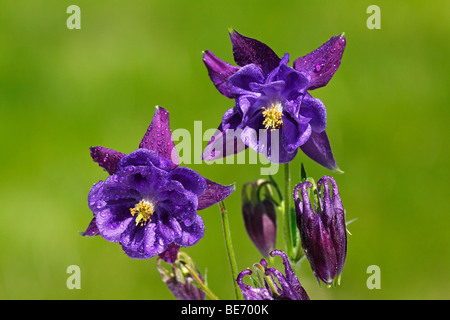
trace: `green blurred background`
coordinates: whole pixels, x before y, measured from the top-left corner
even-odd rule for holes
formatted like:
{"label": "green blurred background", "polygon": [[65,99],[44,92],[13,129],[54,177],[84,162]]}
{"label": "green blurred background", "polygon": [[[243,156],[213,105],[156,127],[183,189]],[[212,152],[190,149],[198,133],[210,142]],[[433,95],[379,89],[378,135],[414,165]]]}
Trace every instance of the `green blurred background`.
{"label": "green blurred background", "polygon": [[[224,112],[234,103],[218,93],[210,81],[202,61],[202,51],[208,49],[226,61],[233,62],[228,28],[233,27],[241,33],[265,42],[280,55],[289,51],[292,61],[318,47],[332,36],[346,32],[347,44],[341,66],[328,86],[311,92],[326,104],[328,112],[328,132],[336,160],[346,174],[334,175],[299,153],[291,166],[293,183],[298,182],[300,163],[304,162],[309,175],[316,179],[329,173],[337,179],[348,219],[358,218],[349,227],[348,255],[341,286],[329,288],[317,284],[307,262],[296,267],[297,274],[312,299],[450,299],[450,275],[448,138],[449,134],[449,71],[450,1],[395,1],[166,1],[0,1],[0,189],[0,299],[173,299],[155,268],[155,260],[132,260],[116,245],[99,238],[83,238],[77,233],[86,229],[92,215],[87,206],[87,195],[92,185],[108,175],[89,157],[89,146],[100,145],[128,153],[137,147],[153,116],[155,105],[161,105],[170,111],[172,130],[183,128],[193,133],[194,121],[203,121],[203,129],[216,128]],[[184,164],[215,181],[225,184],[236,182],[237,191],[226,200],[239,270],[258,262],[261,257],[246,235],[240,210],[240,190],[244,182],[259,178],[261,165],[210,165],[205,164]],[[206,234],[198,244],[185,250],[207,274],[210,288],[222,299],[234,299],[218,207],[214,206],[200,212],[206,224]],[[381,30],[368,30],[366,7],[375,3],[381,8]],[[72,4],[81,7],[81,30],[68,30],[66,8]],[[68,265],[78,265],[81,270],[81,290],[69,290],[66,285]],[[366,285],[369,265],[379,265],[381,272],[381,289],[369,290]],[[281,170],[275,178],[282,185]]]}

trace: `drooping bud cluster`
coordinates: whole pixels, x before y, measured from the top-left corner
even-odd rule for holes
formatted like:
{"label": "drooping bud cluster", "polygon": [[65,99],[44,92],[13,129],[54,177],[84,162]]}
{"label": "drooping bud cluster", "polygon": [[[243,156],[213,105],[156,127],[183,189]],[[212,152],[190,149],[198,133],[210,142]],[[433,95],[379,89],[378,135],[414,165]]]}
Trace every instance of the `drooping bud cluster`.
{"label": "drooping bud cluster", "polygon": [[[179,300],[205,300],[206,294],[196,283],[196,279],[194,278],[193,273],[203,282],[203,278],[193,260],[183,252],[178,252],[178,248],[171,248],[167,254],[161,255],[157,258],[156,266],[161,276],[163,282],[165,282],[172,294]],[[168,263],[171,263],[171,269],[170,271],[163,267],[161,263],[162,259]]]}

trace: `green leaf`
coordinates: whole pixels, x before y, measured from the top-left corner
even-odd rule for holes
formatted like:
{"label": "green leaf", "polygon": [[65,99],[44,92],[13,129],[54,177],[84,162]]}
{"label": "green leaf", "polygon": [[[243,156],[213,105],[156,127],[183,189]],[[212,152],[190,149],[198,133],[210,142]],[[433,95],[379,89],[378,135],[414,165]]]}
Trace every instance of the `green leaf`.
{"label": "green leaf", "polygon": [[301,163],[301,182],[305,182],[307,180],[307,176],[306,171],[304,167],[304,165],[305,164]]}

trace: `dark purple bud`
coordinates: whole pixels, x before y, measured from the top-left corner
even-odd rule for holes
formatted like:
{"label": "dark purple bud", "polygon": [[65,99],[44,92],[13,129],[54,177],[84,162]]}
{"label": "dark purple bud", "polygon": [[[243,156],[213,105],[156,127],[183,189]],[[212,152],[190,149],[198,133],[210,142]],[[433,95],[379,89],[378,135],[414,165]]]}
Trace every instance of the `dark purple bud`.
{"label": "dark purple bud", "polygon": [[[312,196],[315,203],[311,204],[309,192],[315,193],[315,186],[309,181],[298,184],[295,188],[294,193],[294,197],[297,221],[297,225],[300,232],[302,247],[309,262],[313,272],[317,279],[322,281],[330,286],[336,277],[338,285],[339,284],[346,257],[347,247],[347,240],[345,220],[345,211],[343,208],[337,185],[334,179],[328,176],[320,178],[317,184],[318,196]],[[331,192],[328,184],[331,183]],[[323,185],[323,193],[321,188]]]}
{"label": "dark purple bud", "polygon": [[[274,250],[276,243],[276,234],[277,230],[276,213],[275,205],[271,197],[271,189],[266,180],[260,178],[260,180],[245,184],[242,190],[242,210],[245,227],[251,240],[263,256],[267,257],[270,251]],[[261,200],[260,193],[262,187],[266,190],[266,194],[265,198]],[[251,198],[248,197],[247,188],[250,187]]]}

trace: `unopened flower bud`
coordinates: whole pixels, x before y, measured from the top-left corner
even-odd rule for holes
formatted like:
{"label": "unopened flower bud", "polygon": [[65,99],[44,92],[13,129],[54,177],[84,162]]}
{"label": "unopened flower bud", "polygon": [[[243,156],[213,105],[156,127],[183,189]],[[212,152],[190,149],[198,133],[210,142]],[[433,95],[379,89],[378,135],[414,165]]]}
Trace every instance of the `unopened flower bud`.
{"label": "unopened flower bud", "polygon": [[[345,213],[339,193],[337,184],[333,178],[326,176],[320,179],[317,184],[318,194],[313,197],[315,199],[312,205],[307,189],[314,191],[314,185],[310,181],[306,181],[297,185],[294,191],[294,195],[297,223],[301,238],[302,247],[309,262],[313,272],[317,279],[323,280],[329,287],[337,276],[337,284],[339,284],[346,257],[347,249],[347,240],[345,218]],[[328,184],[331,183],[331,192]]]}
{"label": "unopened flower bud", "polygon": [[[271,251],[275,249],[277,228],[275,204],[271,196],[272,193],[270,185],[266,183],[266,180],[261,179],[244,185],[242,191],[242,211],[246,230],[251,240],[263,256],[267,257]],[[264,199],[261,199],[260,192],[263,187],[266,193]],[[248,197],[247,188],[250,187],[251,198]]]}

